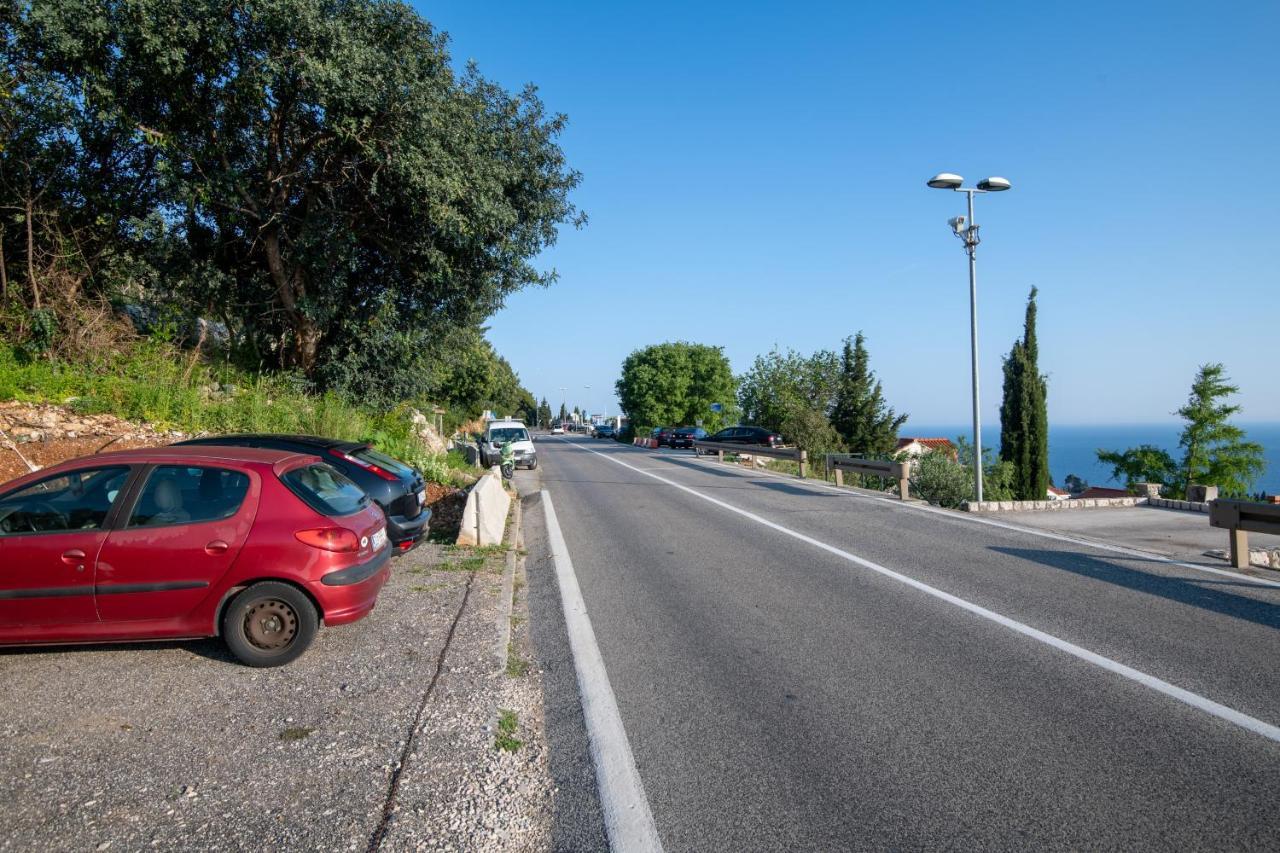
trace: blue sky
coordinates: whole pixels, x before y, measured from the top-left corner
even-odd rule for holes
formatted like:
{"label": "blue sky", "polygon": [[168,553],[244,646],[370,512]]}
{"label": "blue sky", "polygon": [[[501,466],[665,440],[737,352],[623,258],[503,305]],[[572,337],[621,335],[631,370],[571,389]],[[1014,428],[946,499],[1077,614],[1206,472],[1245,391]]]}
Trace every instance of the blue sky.
{"label": "blue sky", "polygon": [[889,402],[918,424],[967,423],[970,403],[966,256],[945,221],[963,210],[964,196],[924,187],[937,171],[1009,177],[1013,191],[978,198],[980,346],[984,420],[997,418],[1001,357],[1019,334],[1028,288],[1039,287],[1041,368],[1049,377],[1051,421],[1061,423],[1165,422],[1184,399],[1198,364],[1221,360],[1239,386],[1245,421],[1280,421],[1276,194],[1273,177],[1280,145],[1280,3],[862,4],[473,2],[417,3],[431,23],[448,32],[455,61],[475,60],[483,74],[511,89],[535,82],[548,109],[570,116],[562,148],[585,179],[574,200],[591,218],[586,229],[566,230],[538,264],[559,270],[557,285],[517,293],[491,322],[490,338],[535,394],[558,404],[563,385],[570,402],[616,412],[612,389],[625,355],[647,344],[680,339],[723,346],[736,373],[775,345],[810,353],[863,329]]}

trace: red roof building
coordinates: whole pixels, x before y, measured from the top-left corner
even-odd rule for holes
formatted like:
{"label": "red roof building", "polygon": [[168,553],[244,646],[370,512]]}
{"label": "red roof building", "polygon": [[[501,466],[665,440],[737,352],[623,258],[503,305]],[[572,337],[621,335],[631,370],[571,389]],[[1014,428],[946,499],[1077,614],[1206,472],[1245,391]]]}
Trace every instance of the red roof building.
{"label": "red roof building", "polygon": [[941,451],[954,460],[958,455],[956,447],[947,438],[903,437],[898,439],[895,452],[904,454],[911,457],[917,457],[929,452]]}

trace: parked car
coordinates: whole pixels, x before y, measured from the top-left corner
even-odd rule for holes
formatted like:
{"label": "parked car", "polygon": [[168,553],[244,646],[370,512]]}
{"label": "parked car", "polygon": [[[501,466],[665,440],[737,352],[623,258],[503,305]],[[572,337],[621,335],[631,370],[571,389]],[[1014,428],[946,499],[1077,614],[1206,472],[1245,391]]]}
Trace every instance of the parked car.
{"label": "parked car", "polygon": [[380,452],[367,443],[303,435],[235,434],[205,437],[178,442],[175,446],[207,446],[214,445],[264,448],[318,455],[366,492],[384,512],[391,544],[400,552],[408,551],[428,534],[431,511],[426,505],[426,485],[424,476],[410,465]]}
{"label": "parked car", "polygon": [[616,437],[616,429],[611,425],[605,424],[596,427],[594,434],[596,438],[603,438],[612,439]]}
{"label": "parked car", "polygon": [[772,447],[779,447],[784,443],[781,435],[761,427],[740,425],[723,429],[704,439],[710,441]]}
{"label": "parked car", "polygon": [[670,427],[657,427],[652,430],[651,437],[655,439],[658,447],[666,446],[670,446],[670,442],[674,432],[674,428]]}
{"label": "parked car", "polygon": [[518,420],[496,420],[488,423],[481,438],[480,447],[482,466],[487,467],[498,464],[503,446],[512,442],[516,467],[525,467],[531,470],[537,468],[537,456],[534,444],[528,430],[523,422]]}
{"label": "parked car", "polygon": [[291,662],[307,649],[322,622],[328,627],[356,621],[369,613],[389,575],[387,524],[383,513],[355,483],[314,455],[271,449],[207,446],[174,446],[99,454],[59,464],[0,486],[0,645],[88,643],[221,636],[235,657],[251,666],[274,666]]}
{"label": "parked car", "polygon": [[707,431],[700,427],[695,427],[688,426],[678,428],[673,431],[669,442],[671,447],[676,448],[689,448],[693,447],[693,442],[697,440],[704,440],[707,435]]}

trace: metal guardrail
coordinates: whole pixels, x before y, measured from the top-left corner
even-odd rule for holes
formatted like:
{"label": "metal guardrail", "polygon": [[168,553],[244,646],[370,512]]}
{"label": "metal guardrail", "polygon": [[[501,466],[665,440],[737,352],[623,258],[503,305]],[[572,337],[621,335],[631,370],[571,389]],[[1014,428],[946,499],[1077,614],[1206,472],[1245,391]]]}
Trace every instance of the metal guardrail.
{"label": "metal guardrail", "polygon": [[845,457],[827,456],[826,463],[828,471],[834,470],[836,486],[843,486],[843,471],[895,480],[897,480],[900,499],[905,500],[909,499],[909,481],[911,461],[902,462],[873,460],[856,457]]}
{"label": "metal guardrail", "polygon": [[808,456],[806,451],[796,448],[773,448],[764,446],[738,443],[695,440],[692,445],[695,451],[704,450],[716,451],[719,461],[723,461],[726,452],[744,455],[769,457],[796,461],[799,465],[799,477],[804,478],[807,472]]}
{"label": "metal guardrail", "polygon": [[1250,561],[1247,532],[1266,533],[1280,535],[1280,505],[1266,504],[1248,501],[1225,499],[1217,499],[1210,502],[1210,526],[1228,529],[1229,535],[1231,564],[1236,568],[1241,569],[1249,567]]}

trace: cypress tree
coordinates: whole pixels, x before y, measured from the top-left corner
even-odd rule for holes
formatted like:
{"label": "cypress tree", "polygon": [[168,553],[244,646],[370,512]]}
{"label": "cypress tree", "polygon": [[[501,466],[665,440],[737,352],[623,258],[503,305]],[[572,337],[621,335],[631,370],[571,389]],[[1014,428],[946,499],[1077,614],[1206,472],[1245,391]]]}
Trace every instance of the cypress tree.
{"label": "cypress tree", "polygon": [[1014,465],[1013,491],[1017,500],[1045,500],[1050,482],[1048,460],[1047,381],[1038,368],[1038,344],[1036,334],[1036,303],[1037,289],[1033,287],[1028,298],[1023,338],[1015,342],[1003,365],[1004,383],[1001,410],[1001,459]]}
{"label": "cypress tree", "polygon": [[870,457],[888,455],[895,449],[898,431],[907,419],[907,415],[898,415],[884,401],[881,384],[869,369],[869,358],[863,334],[859,331],[853,340],[845,339],[840,361],[840,372],[831,419],[832,424],[853,454]]}

